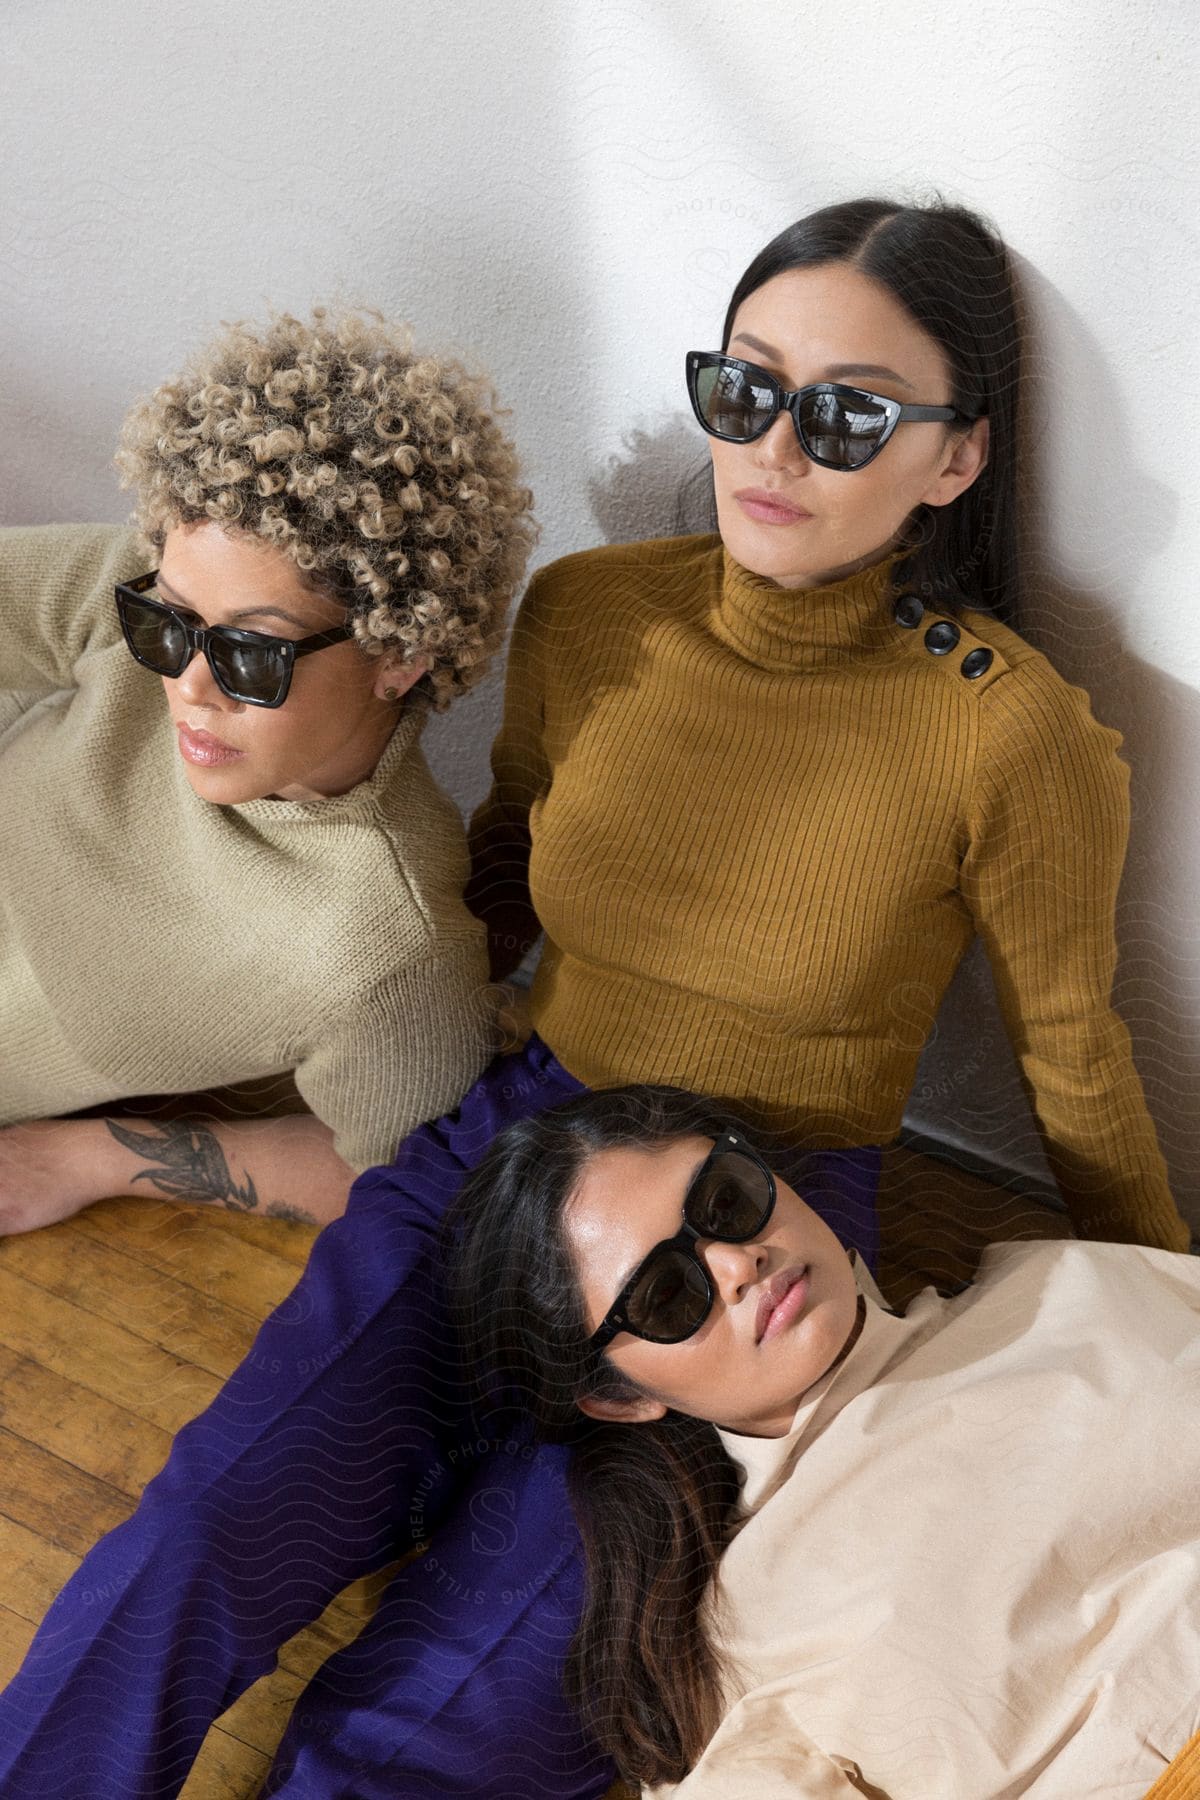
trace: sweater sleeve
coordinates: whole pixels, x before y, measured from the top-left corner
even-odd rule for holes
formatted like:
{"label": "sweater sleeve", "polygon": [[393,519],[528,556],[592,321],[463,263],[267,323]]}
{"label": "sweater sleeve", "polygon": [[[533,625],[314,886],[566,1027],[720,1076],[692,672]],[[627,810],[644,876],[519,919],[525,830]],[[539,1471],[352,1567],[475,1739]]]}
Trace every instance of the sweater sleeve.
{"label": "sweater sleeve", "polygon": [[494,994],[488,982],[483,945],[474,939],[405,967],[368,997],[361,1000],[296,1063],[295,1080],[298,1091],[315,1115],[333,1130],[337,1152],[354,1171],[392,1161],[398,1142],[418,1125],[455,1107],[496,1051]]}
{"label": "sweater sleeve", "polygon": [[470,828],[471,875],[464,896],[470,909],[487,926],[492,976],[498,980],[511,973],[541,933],[529,888],[530,810],[550,785],[550,768],[544,741],[547,633],[544,611],[545,579],[540,575],[531,582],[515,622],[508,652],[503,720],[491,754],[492,789],[473,817]]}
{"label": "sweater sleeve", "polygon": [[968,819],[969,841],[962,869],[962,890],[988,952],[1004,1017],[1047,1154],[1077,1231],[1083,1236],[1186,1250],[1190,1235],[1171,1198],[1165,1167],[1135,1067],[1128,1031],[1111,1005],[1116,956],[1115,906],[1129,831],[1129,772],[1117,754],[1120,738],[1092,718],[1085,694],[1065,683],[1040,659],[1017,666],[982,694],[977,773]]}
{"label": "sweater sleeve", "polygon": [[76,665],[87,652],[115,644],[120,635],[113,595],[113,586],[143,569],[133,534],[125,528],[99,525],[0,528],[0,690],[40,696],[76,686]]}

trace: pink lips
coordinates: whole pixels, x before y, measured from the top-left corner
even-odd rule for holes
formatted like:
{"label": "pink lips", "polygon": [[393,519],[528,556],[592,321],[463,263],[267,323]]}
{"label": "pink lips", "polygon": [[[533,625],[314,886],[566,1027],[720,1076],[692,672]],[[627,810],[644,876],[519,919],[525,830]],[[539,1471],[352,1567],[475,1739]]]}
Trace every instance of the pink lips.
{"label": "pink lips", "polygon": [[759,1301],[756,1317],[756,1340],[762,1342],[774,1337],[784,1330],[798,1318],[807,1303],[810,1284],[808,1266],[797,1269],[793,1267],[772,1278]]}
{"label": "pink lips", "polygon": [[783,525],[792,525],[809,520],[813,515],[803,508],[783,499],[781,495],[773,490],[746,489],[737,491],[734,496],[745,513],[751,518],[763,523]]}
{"label": "pink lips", "polygon": [[185,760],[202,767],[212,767],[228,763],[240,758],[244,753],[206,732],[192,728],[182,721],[177,724],[180,751]]}

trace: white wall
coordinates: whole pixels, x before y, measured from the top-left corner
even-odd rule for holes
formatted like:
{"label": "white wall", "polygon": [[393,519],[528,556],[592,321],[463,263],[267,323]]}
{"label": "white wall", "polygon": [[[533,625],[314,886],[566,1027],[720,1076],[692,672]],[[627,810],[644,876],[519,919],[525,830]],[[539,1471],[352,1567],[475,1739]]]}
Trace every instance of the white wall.
{"label": "white wall", "polygon": [[[816,6],[770,0],[530,0],[438,6],[406,0],[212,0],[186,9],[149,0],[8,0],[0,97],[4,192],[0,292],[0,516],[9,522],[125,515],[108,463],[122,410],[222,319],[339,295],[409,316],[427,341],[464,350],[496,372],[538,498],[545,558],[597,541],[677,528],[679,480],[704,454],[686,414],[679,373],[685,348],[716,341],[727,291],[751,254],[783,224],[820,203],[872,190],[919,197],[934,189],[990,212],[1020,256],[1030,303],[1033,436],[1029,480],[1038,495],[1042,549],[1025,628],[1125,732],[1135,769],[1136,830],[1122,905],[1124,956],[1119,992],[1185,1206],[1199,1191],[1200,845],[1194,823],[1200,776],[1200,630],[1196,315],[1200,254],[1196,114],[1198,12],[1185,0],[860,0]],[[925,1063],[911,1116],[1005,1160],[1036,1160],[1000,1033],[969,969]],[[434,728],[434,761],[465,807],[481,793],[497,692],[495,682]]]}

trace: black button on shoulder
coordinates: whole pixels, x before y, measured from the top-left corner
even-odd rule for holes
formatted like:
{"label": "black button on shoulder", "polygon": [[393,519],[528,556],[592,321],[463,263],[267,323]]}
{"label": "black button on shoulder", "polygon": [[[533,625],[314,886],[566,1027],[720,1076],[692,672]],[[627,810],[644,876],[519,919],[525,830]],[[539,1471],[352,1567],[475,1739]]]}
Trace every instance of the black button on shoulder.
{"label": "black button on shoulder", "polygon": [[989,669],[994,659],[994,651],[985,647],[978,647],[968,652],[963,659],[960,668],[961,675],[968,680],[978,679]]}
{"label": "black button on shoulder", "polygon": [[925,610],[922,601],[914,594],[903,594],[897,598],[894,607],[894,618],[899,625],[908,629],[914,629],[919,626],[923,619]]}
{"label": "black button on shoulder", "polygon": [[932,624],[926,632],[924,638],[925,645],[930,654],[941,656],[949,653],[958,643],[961,635],[958,627],[949,620],[940,620]]}

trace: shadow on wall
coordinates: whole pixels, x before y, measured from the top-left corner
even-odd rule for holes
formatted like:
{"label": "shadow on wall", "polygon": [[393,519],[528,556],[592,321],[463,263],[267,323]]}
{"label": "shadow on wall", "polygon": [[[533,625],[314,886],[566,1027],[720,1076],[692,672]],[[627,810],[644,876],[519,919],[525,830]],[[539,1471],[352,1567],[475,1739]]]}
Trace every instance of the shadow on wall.
{"label": "shadow on wall", "polygon": [[[1129,569],[1171,542],[1180,508],[1178,494],[1133,461],[1121,394],[1100,344],[1059,292],[1032,266],[1016,258],[1026,324],[1023,433],[1019,461],[1019,503],[1025,542],[1023,597],[1017,628],[1047,656],[1062,676],[1088,691],[1096,717],[1121,731],[1132,774],[1130,847],[1117,912],[1119,959],[1113,999],[1131,1032],[1136,1059],[1181,1209],[1200,1227],[1200,1127],[1195,1120],[1195,1098],[1200,1088],[1200,973],[1189,831],[1175,823],[1191,818],[1192,771],[1200,771],[1200,694],[1134,655],[1119,595]],[[1020,1085],[985,956],[976,942],[948,992],[920,1066],[909,1109],[911,1124],[974,1150],[1002,1166],[1049,1179],[1034,1123]],[[1071,570],[1049,548],[1063,542],[1079,547]],[[1061,445],[1076,447],[1068,458],[1054,452]]]}
{"label": "shadow on wall", "polygon": [[[1120,957],[1114,998],[1133,1038],[1135,1056],[1171,1173],[1174,1195],[1184,1214],[1200,1231],[1200,1122],[1196,1103],[1200,1090],[1200,944],[1197,937],[1196,783],[1200,768],[1200,693],[1132,654],[1123,638],[1123,620],[1098,608],[1090,616],[1091,638],[1101,675],[1091,683],[1083,669],[1075,677],[1090,688],[1097,715],[1124,733],[1124,756],[1132,768],[1132,812],[1130,844],[1117,918]],[[1061,610],[1087,605],[1079,595],[1054,592]]]}
{"label": "shadow on wall", "polygon": [[[1138,441],[1123,396],[1101,345],[1063,296],[1035,270],[1021,269],[1023,289],[1034,324],[1027,382],[1030,488],[1024,507],[1039,546],[1065,538],[1081,548],[1073,568],[1062,567],[1044,552],[1032,551],[1021,628],[1066,678],[1087,689],[1097,717],[1121,731],[1132,776],[1130,845],[1117,913],[1120,955],[1114,998],[1127,1025],[1181,1210],[1200,1227],[1200,1129],[1195,1102],[1200,1091],[1200,950],[1196,898],[1200,885],[1200,852],[1194,829],[1196,781],[1200,774],[1200,692],[1137,655],[1136,632],[1122,602],[1131,572],[1171,544],[1181,511],[1180,493],[1135,460],[1128,447]],[[1147,619],[1160,641],[1169,639],[1159,621],[1182,614],[1164,595]],[[1080,445],[1080,453],[1049,468],[1046,445]],[[1069,521],[1070,533],[1049,531],[1050,518]]]}
{"label": "shadow on wall", "polygon": [[634,428],[622,439],[622,451],[608,459],[603,470],[587,481],[588,500],[604,542],[614,543],[716,530],[716,515],[707,450],[691,417],[676,413],[655,429]]}

